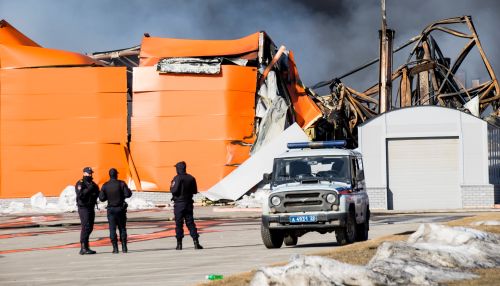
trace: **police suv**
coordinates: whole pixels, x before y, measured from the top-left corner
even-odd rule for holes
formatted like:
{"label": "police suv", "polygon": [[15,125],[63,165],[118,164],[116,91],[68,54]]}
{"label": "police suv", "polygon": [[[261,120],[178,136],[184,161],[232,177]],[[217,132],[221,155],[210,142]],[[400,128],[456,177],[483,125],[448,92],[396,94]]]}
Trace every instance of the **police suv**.
{"label": "police suv", "polygon": [[370,211],[365,185],[362,157],[359,152],[341,148],[345,145],[345,141],[325,141],[321,142],[288,143],[288,151],[274,159],[273,174],[264,174],[264,181],[270,183],[271,191],[263,206],[261,234],[264,245],[268,248],[280,248],[284,241],[286,246],[296,245],[299,237],[308,232],[316,231],[322,234],[326,233],[335,232],[337,241],[341,245],[368,239]]}

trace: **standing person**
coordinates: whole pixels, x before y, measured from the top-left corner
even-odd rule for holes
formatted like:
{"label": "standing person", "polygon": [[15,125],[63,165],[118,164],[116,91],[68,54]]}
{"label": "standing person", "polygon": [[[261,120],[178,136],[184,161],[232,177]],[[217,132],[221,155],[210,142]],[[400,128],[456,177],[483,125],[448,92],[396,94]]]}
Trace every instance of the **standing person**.
{"label": "standing person", "polygon": [[78,181],[75,186],[77,207],[78,205],[78,211],[81,223],[81,232],[80,237],[81,249],[79,253],[80,255],[89,254],[94,254],[97,253],[89,248],[89,238],[94,226],[95,216],[95,208],[97,203],[97,199],[99,195],[99,186],[94,182],[92,177],[93,171],[91,167],[85,167],[83,170],[83,178]]}
{"label": "standing person", "polygon": [[174,203],[174,212],[176,227],[175,229],[176,233],[177,243],[176,250],[182,250],[182,240],[184,236],[183,226],[185,221],[193,240],[195,249],[203,249],[198,240],[199,237],[194,220],[193,213],[193,195],[198,192],[195,178],[189,174],[186,173],[186,163],[182,161],[175,165],[177,174],[172,180],[170,189]]}
{"label": "standing person", "polygon": [[99,195],[99,200],[103,202],[107,200],[108,201],[107,210],[107,216],[109,225],[110,237],[113,248],[113,253],[118,253],[118,244],[117,240],[116,227],[118,227],[120,235],[120,239],[122,246],[122,253],[128,253],[127,242],[127,236],[126,223],[127,219],[126,214],[128,205],[125,201],[125,198],[129,198],[133,195],[125,182],[117,179],[118,172],[115,168],[111,168],[109,171],[110,180],[105,183],[102,187],[102,189]]}

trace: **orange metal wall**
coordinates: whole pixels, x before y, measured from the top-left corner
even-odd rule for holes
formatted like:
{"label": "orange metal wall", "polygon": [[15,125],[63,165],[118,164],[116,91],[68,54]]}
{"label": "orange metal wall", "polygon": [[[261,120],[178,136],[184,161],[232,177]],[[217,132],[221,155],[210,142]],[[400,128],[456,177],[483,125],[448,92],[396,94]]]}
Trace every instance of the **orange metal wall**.
{"label": "orange metal wall", "polygon": [[253,142],[252,134],[255,110],[255,92],[257,76],[257,68],[224,65],[220,75],[195,75],[159,74],[154,67],[139,67],[134,69],[134,82],[131,151],[140,179],[157,185],[159,191],[168,191],[171,180],[175,174],[174,163],[183,160],[187,162],[188,172],[196,176],[200,191],[206,190],[236,168],[232,164],[240,164],[249,157],[249,147],[233,143],[239,141]]}
{"label": "orange metal wall", "polygon": [[127,120],[126,97],[126,68],[105,67],[49,67],[51,68],[0,69],[0,198],[29,197],[40,191],[47,196],[57,196],[68,185],[73,185],[81,176],[83,167],[90,166],[96,170],[95,178],[98,183],[102,183],[108,178],[107,172],[110,167],[117,167],[122,177],[127,176],[128,171],[124,148],[120,143],[125,142],[127,134],[126,124]]}

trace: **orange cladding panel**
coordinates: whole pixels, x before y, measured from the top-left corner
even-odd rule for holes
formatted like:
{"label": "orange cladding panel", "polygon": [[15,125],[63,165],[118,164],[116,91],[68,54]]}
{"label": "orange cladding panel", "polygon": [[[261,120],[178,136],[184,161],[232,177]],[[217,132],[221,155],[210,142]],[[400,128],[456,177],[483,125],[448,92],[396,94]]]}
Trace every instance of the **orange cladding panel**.
{"label": "orange cladding panel", "polygon": [[259,40],[260,32],[255,33],[240,39],[230,40],[202,40],[180,39],[149,37],[144,37],[141,46],[140,56],[141,60],[141,66],[156,64],[159,58],[180,57],[198,57],[221,56],[235,55],[244,54],[257,51],[259,47]]}
{"label": "orange cladding panel", "polygon": [[94,118],[124,118],[126,121],[127,114],[126,97],[126,93],[90,93],[73,93],[25,94],[1,94],[0,109],[1,107],[0,115],[2,119],[16,120],[14,119],[25,120],[56,119],[81,118],[87,117]]}
{"label": "orange cladding panel", "polygon": [[96,182],[103,183],[108,177],[107,173],[110,167],[118,168],[121,178],[127,177],[128,170],[124,148],[119,143],[125,141],[127,135],[126,68],[83,67],[73,68],[2,69],[0,73],[1,126],[0,131],[1,164],[0,175],[0,198],[29,197],[40,191],[47,196],[58,196],[66,186],[73,185],[81,176],[83,166],[92,166],[96,171]]}
{"label": "orange cladding panel", "polygon": [[188,161],[192,164],[196,165],[211,164],[221,165],[242,164],[249,156],[250,146],[244,146],[237,144],[232,144],[231,141],[222,141],[208,140],[206,141],[185,141],[163,142],[131,142],[131,149],[134,161],[137,166],[170,167],[175,165],[178,161]]}
{"label": "orange cladding panel", "polygon": [[126,137],[126,118],[68,118],[70,119],[52,120],[3,120],[0,135],[1,145],[33,145],[56,144],[83,143],[114,143],[123,142]]}
{"label": "orange cladding panel", "polygon": [[38,67],[58,66],[79,65],[95,65],[99,66],[103,64],[89,57],[76,53],[65,51],[38,47],[15,45],[4,45],[0,44],[0,68],[15,68]]}
{"label": "orange cladding panel", "polygon": [[1,146],[1,157],[0,157],[2,169],[21,171],[44,171],[70,169],[80,170],[85,166],[101,166],[105,168],[117,167],[124,168],[126,165],[126,159],[123,147],[118,144],[71,144],[67,145],[46,145],[24,146]]}
{"label": "orange cladding panel", "polygon": [[296,116],[296,120],[299,125],[304,129],[309,127],[322,117],[322,113],[318,106],[314,102],[307,94],[301,83],[296,65],[294,59],[293,54],[290,50],[289,57],[289,72],[290,82],[287,86],[289,92],[291,97],[293,106]]}
{"label": "orange cladding panel", "polygon": [[[199,191],[205,191],[215,184],[236,168],[231,166],[207,165],[198,166],[190,164],[190,162],[186,160],[187,166],[187,172],[194,176],[196,179]],[[157,185],[159,191],[169,191],[171,183],[171,181],[176,174],[175,167],[144,167],[138,166],[137,169],[141,177],[141,181],[153,182]]]}
{"label": "orange cladding panel", "polygon": [[6,21],[1,19],[0,24],[0,44],[11,45],[19,45],[34,46],[39,47],[39,45],[35,42],[23,34],[11,25]]}
{"label": "orange cladding panel", "polygon": [[[62,191],[69,185],[75,185],[78,180],[82,178],[82,167],[75,169],[54,170],[34,171],[21,171],[1,170],[1,174],[0,187],[2,191],[0,193],[0,198],[23,198],[30,197],[38,192],[42,192],[46,196],[59,196]],[[98,168],[94,167],[94,179],[100,186],[109,179],[108,170],[107,166]],[[127,169],[119,166],[115,166],[118,170],[120,179],[126,179]]]}
{"label": "orange cladding panel", "polygon": [[116,92],[121,92],[125,93],[127,91],[126,72],[126,67],[73,67],[69,68],[48,68],[0,70],[0,94],[16,94],[69,94],[101,93]]}
{"label": "orange cladding panel", "polygon": [[250,116],[229,116],[209,115],[203,116],[170,117],[132,117],[132,141],[175,141],[198,140],[239,140],[252,135],[254,118]]}
{"label": "orange cladding panel", "polygon": [[200,115],[229,115],[254,116],[255,92],[235,91],[228,90],[224,91],[214,90],[192,90],[182,91],[171,91],[143,92],[134,94],[133,113],[135,117],[150,116],[177,116]]}
{"label": "orange cladding panel", "polygon": [[257,73],[257,69],[252,67],[247,67],[223,65],[221,74],[213,75],[172,74],[159,74],[154,67],[140,67],[134,68],[133,83],[134,93],[152,91],[202,91],[225,90],[240,91],[255,92],[256,88]]}

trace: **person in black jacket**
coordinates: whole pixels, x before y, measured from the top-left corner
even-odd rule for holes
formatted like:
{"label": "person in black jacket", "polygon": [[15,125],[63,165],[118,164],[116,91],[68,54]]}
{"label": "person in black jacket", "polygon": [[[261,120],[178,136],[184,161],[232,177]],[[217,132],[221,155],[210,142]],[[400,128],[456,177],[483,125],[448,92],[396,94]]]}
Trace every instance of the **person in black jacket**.
{"label": "person in black jacket", "polygon": [[198,192],[195,178],[189,174],[186,173],[186,163],[183,160],[175,165],[177,174],[172,180],[170,189],[174,203],[174,213],[176,226],[175,231],[176,231],[177,245],[176,250],[182,250],[182,240],[184,236],[183,226],[185,221],[193,240],[195,249],[203,249],[199,242],[199,237],[194,220],[193,213],[193,195]]}
{"label": "person in black jacket", "polygon": [[109,225],[110,237],[113,248],[113,253],[118,253],[118,246],[116,228],[118,226],[123,253],[128,253],[127,242],[127,236],[126,223],[127,219],[126,214],[128,205],[125,201],[125,198],[129,198],[133,195],[125,182],[117,179],[118,172],[115,168],[111,168],[109,171],[110,180],[103,185],[99,196],[100,201],[108,201],[107,210],[107,216]]}
{"label": "person in black jacket", "polygon": [[80,240],[81,248],[79,253],[80,255],[89,254],[94,254],[97,253],[89,248],[89,238],[94,226],[95,216],[95,207],[97,203],[97,199],[99,194],[99,186],[94,182],[92,177],[93,171],[91,167],[85,167],[83,170],[83,178],[78,181],[75,186],[77,207],[78,205],[78,211],[81,223],[81,229]]}

